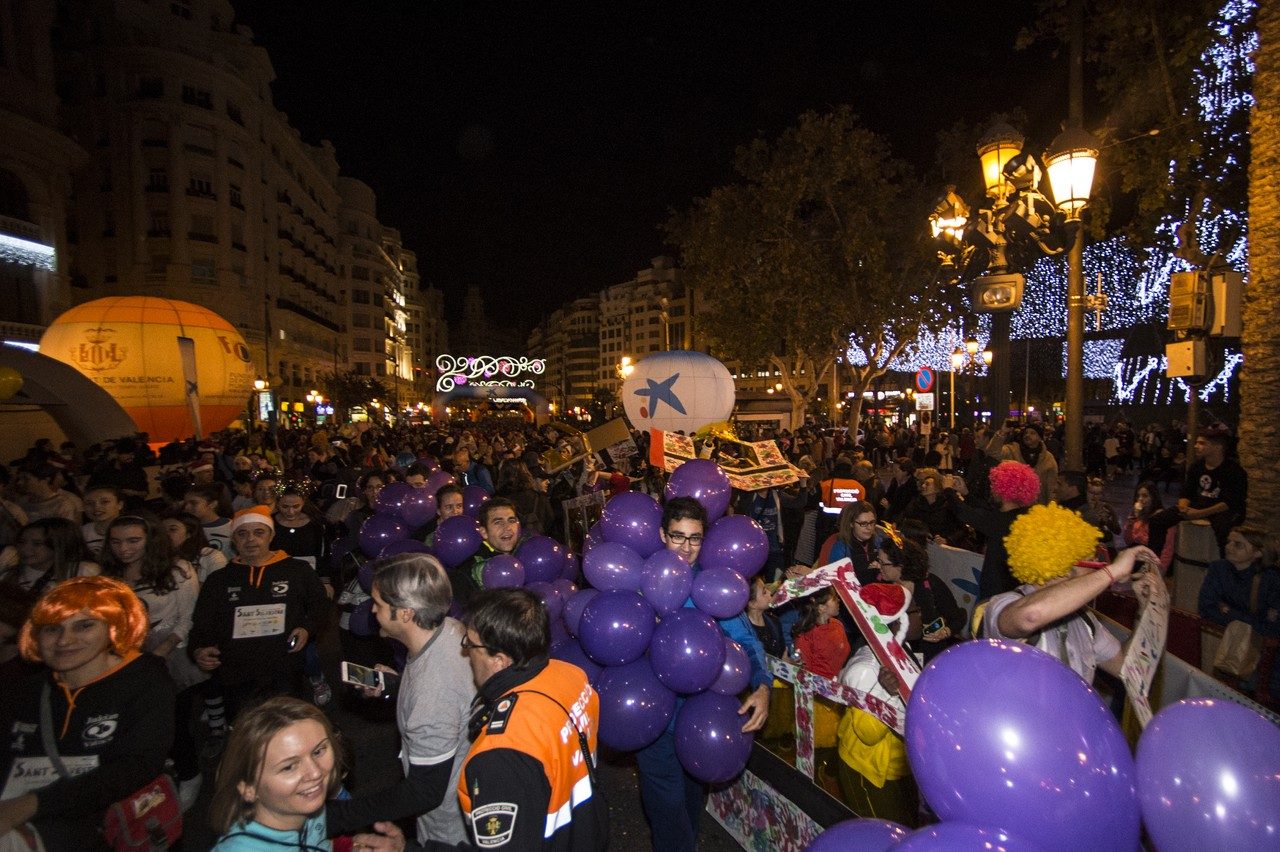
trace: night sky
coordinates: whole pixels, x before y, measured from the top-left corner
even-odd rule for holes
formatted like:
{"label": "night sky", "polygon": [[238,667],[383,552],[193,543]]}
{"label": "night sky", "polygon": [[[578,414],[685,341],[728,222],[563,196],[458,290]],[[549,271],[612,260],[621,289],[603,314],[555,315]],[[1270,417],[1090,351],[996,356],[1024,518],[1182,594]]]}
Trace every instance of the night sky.
{"label": "night sky", "polygon": [[539,2],[535,0],[371,0],[365,3],[237,0],[238,19],[270,53],[276,73],[274,100],[308,141],[333,140],[343,172],[362,179],[377,191],[380,221],[401,230],[406,246],[417,252],[423,277],[444,290],[450,320],[456,319],[467,286],[481,285],[491,320],[528,326],[564,301],[629,279],[665,248],[657,226],[674,210],[730,179],[733,149],[758,135],[774,136],[804,112],[850,102],[869,128],[888,137],[896,154],[924,170],[931,164],[936,133],[960,119],[978,123],[994,113],[1021,106],[1030,118],[1029,139],[1043,147],[1066,111],[1064,62],[1045,46],[1015,52],[1014,37],[1034,17],[1035,2],[950,2],[835,0],[821,4],[726,2]]}

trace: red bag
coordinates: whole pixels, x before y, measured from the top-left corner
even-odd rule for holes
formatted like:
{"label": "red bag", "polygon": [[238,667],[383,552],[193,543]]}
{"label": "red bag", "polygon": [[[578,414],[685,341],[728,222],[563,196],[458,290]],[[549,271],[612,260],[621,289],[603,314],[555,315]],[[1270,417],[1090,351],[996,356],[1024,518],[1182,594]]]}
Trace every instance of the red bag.
{"label": "red bag", "polygon": [[132,850],[167,850],[181,836],[183,828],[182,813],[176,788],[171,777],[163,772],[154,780],[129,796],[115,803],[105,812],[103,826],[105,837],[117,852]]}

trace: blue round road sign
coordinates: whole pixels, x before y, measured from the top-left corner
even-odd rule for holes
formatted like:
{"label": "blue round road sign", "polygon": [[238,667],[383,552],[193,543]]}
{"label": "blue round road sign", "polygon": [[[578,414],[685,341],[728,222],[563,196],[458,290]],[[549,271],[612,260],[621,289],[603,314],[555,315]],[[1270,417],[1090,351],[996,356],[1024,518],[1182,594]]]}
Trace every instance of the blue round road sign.
{"label": "blue round road sign", "polygon": [[919,393],[929,393],[933,387],[935,379],[935,373],[933,369],[929,367],[923,367],[916,372],[915,377],[915,384]]}

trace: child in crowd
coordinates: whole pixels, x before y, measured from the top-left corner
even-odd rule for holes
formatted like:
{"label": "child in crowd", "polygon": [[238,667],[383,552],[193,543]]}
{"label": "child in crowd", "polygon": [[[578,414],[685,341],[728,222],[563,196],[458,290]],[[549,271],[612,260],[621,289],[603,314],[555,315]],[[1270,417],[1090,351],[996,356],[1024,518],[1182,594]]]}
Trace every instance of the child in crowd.
{"label": "child in crowd", "polygon": [[[827,587],[801,600],[801,617],[792,629],[795,645],[804,666],[821,677],[832,679],[837,677],[850,653],[850,647],[843,625],[837,617],[842,604],[834,589]],[[815,697],[813,715],[815,756],[821,766],[833,760],[836,743],[836,732],[841,710],[839,706],[820,697]]]}

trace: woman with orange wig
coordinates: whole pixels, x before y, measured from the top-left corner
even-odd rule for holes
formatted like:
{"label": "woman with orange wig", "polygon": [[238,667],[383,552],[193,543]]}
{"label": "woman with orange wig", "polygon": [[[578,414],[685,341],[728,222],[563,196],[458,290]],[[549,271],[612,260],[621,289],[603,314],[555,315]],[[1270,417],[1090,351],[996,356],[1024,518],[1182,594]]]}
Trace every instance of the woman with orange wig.
{"label": "woman with orange wig", "polygon": [[[39,599],[19,636],[21,656],[44,667],[0,693],[0,733],[11,745],[0,756],[0,850],[74,849],[90,850],[107,848],[100,830],[104,810],[158,776],[173,741],[173,686],[162,659],[139,651],[149,629],[145,606],[125,583],[109,577],[82,577],[60,583]],[[48,756],[44,743],[50,737],[70,777],[64,778]],[[43,703],[47,703],[48,730],[41,730]]]}

